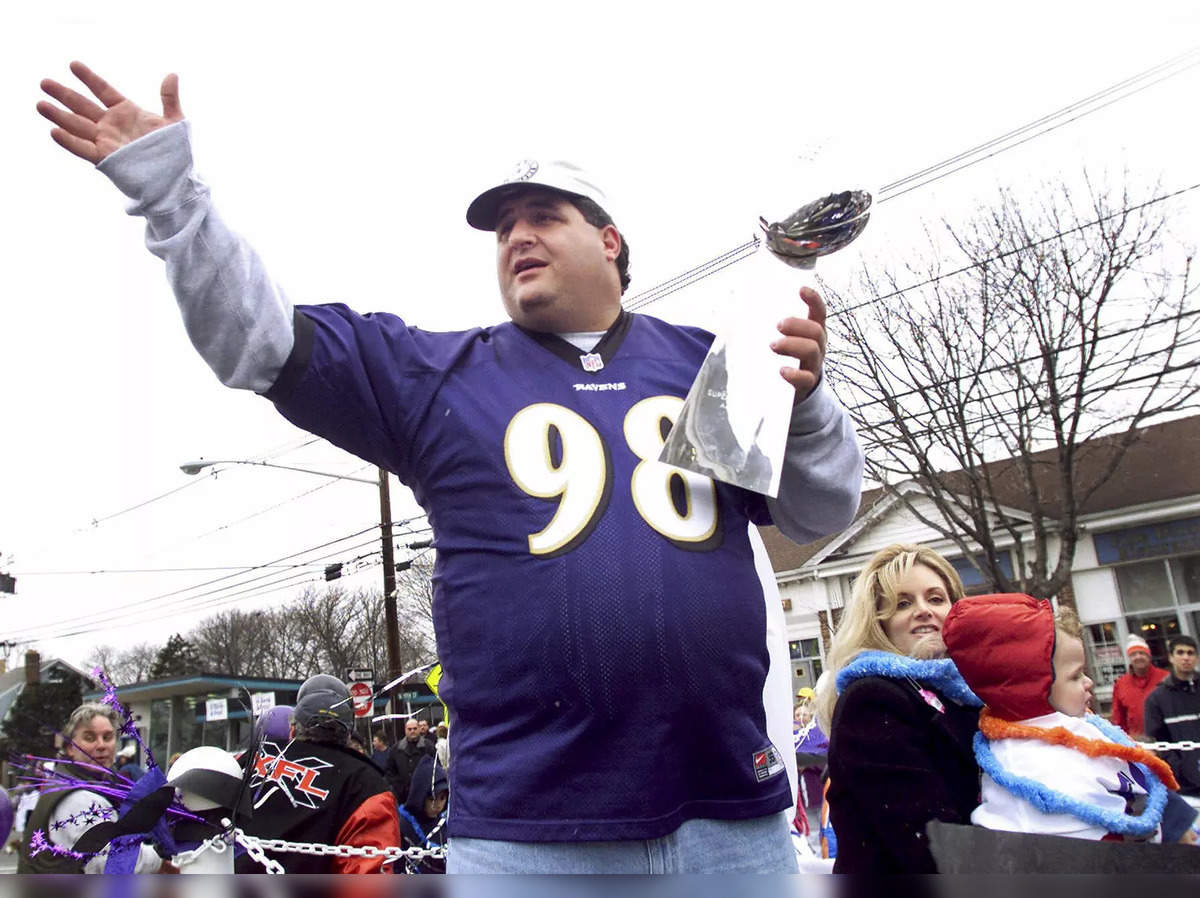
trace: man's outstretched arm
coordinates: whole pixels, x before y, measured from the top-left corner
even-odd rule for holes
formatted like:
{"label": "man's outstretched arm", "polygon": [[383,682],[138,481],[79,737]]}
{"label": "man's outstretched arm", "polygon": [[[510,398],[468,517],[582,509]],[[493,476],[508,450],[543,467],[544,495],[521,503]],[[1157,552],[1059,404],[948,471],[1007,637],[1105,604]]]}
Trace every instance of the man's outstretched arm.
{"label": "man's outstretched arm", "polygon": [[213,208],[208,189],[194,174],[188,128],[179,103],[178,77],[169,74],[162,83],[163,115],[144,111],[79,61],[70,68],[95,97],[99,104],[52,80],[42,81],[42,89],[60,105],[42,100],[37,111],[56,125],[50,134],[61,147],[94,164],[132,200],[127,212],[146,218],[146,246],[163,260],[191,341],[224,385],[265,393],[274,383],[294,344],[292,305],[268,275],[259,257],[245,241],[227,227]]}

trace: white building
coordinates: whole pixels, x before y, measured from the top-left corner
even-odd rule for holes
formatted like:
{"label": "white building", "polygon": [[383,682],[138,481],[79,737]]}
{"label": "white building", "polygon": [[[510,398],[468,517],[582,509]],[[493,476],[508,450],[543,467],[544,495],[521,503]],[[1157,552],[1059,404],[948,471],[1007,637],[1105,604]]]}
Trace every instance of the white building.
{"label": "white building", "polygon": [[[1111,683],[1125,671],[1123,646],[1128,633],[1139,633],[1150,645],[1155,665],[1166,668],[1166,639],[1177,632],[1200,638],[1200,417],[1190,417],[1145,428],[1114,473],[1082,504],[1082,532],[1072,567],[1071,587],[1055,599],[1073,599],[1085,629],[1085,641],[1097,699],[1105,706],[1111,697]],[[865,493],[856,521],[844,531],[818,543],[797,547],[771,527],[762,530],[782,594],[792,652],[793,688],[812,684],[821,670],[829,648],[829,621],[836,625],[856,574],[875,551],[894,542],[921,543],[939,551],[955,565],[971,594],[991,591],[957,546],[917,518],[900,500],[873,489]],[[1079,465],[1100,465],[1110,444],[1097,439],[1080,456]],[[903,486],[912,503],[936,519],[937,512],[916,483]],[[1011,517],[1028,519],[1028,502],[1013,494],[1004,510]],[[1010,548],[1014,542],[997,535],[999,547]],[[1014,556],[1006,557],[1010,571]],[[1059,546],[1049,547],[1053,558]]]}

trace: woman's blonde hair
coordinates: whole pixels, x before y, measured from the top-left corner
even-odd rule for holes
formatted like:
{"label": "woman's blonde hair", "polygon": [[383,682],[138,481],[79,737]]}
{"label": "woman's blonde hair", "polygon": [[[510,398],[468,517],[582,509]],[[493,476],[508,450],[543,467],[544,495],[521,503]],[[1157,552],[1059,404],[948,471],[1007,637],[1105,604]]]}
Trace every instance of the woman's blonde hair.
{"label": "woman's blonde hair", "polygon": [[819,724],[826,733],[830,732],[837,693],[835,682],[837,673],[862,651],[873,650],[902,654],[884,632],[883,625],[896,611],[898,598],[898,583],[917,565],[923,565],[936,573],[944,583],[951,604],[965,595],[961,579],[949,562],[934,550],[922,546],[907,544],[893,544],[877,552],[855,579],[850,600],[846,605],[832,642],[826,667],[831,673],[827,687],[819,691],[817,702]]}

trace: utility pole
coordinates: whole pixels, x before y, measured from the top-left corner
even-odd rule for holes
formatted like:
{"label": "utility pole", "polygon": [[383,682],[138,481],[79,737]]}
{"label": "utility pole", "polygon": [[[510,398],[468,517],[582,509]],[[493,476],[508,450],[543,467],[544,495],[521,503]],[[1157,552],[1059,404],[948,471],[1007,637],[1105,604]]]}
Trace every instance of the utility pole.
{"label": "utility pole", "polygon": [[[390,495],[387,470],[378,467],[381,527],[381,543],[384,583],[384,600],[388,673],[385,682],[390,682],[400,675],[398,618],[396,592],[396,574],[394,560]],[[391,697],[391,713],[397,713],[394,689]]]}

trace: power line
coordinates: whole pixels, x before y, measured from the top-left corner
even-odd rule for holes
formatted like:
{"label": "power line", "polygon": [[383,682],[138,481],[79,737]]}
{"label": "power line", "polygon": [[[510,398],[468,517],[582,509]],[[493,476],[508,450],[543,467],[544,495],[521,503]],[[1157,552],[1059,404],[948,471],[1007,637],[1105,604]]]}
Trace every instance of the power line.
{"label": "power line", "polygon": [[[178,596],[239,576],[239,574],[227,574],[195,585],[173,590],[112,608],[91,616],[103,618],[109,615],[146,606],[167,598]],[[353,539],[377,528],[376,524],[353,533],[264,563],[273,565],[312,552]],[[40,624],[17,629],[18,634],[44,626],[50,626],[54,624]],[[264,565],[253,565],[242,573],[252,572]]]}
{"label": "power line", "polygon": [[[309,489],[296,494],[270,506],[263,508],[237,519],[223,523],[214,528],[196,535],[185,537],[151,551],[151,556],[171,549],[184,543],[197,541],[206,538],[229,528],[261,516],[321,490],[326,489],[339,483],[339,480],[329,480]],[[351,476],[374,466],[368,464],[352,470],[349,475]],[[318,440],[313,440],[303,445],[308,445]],[[227,470],[223,468],[219,471]]]}
{"label": "power line", "polygon": [[[1031,389],[1036,385],[1028,383],[1020,383],[1006,388],[976,396],[958,397],[948,397],[943,404],[935,406],[927,405],[924,409],[908,412],[898,407],[897,412],[886,411],[880,419],[868,420],[864,415],[859,417],[869,435],[876,428],[886,429],[889,423],[933,417],[943,413],[959,410],[965,404],[975,406],[1001,398],[1009,394]],[[1086,396],[1119,388],[1148,379],[1197,367],[1200,360],[1194,360],[1124,380],[1117,386],[1107,382],[1091,385],[1079,395]],[[1091,371],[1112,367],[1127,367],[1159,355],[1179,349],[1200,345],[1200,337],[1128,358],[1115,359],[1095,366]],[[989,423],[1002,418],[1010,410],[1002,410],[974,419],[972,423]],[[1024,411],[1042,407],[1036,404],[1016,407]],[[852,414],[864,407],[860,405],[848,409]],[[958,427],[964,422],[955,420],[949,423],[953,426]],[[918,389],[902,395],[911,395],[923,392]]]}
{"label": "power line", "polygon": [[[871,440],[875,428],[887,422],[877,422],[867,429],[868,446],[904,445],[922,436],[930,436],[960,429],[967,426],[988,425],[1006,421],[1013,413],[1023,413],[1043,408],[1044,403],[1033,402],[1017,405],[999,412],[990,412],[972,419],[954,420],[911,431],[905,427],[900,435],[886,439]],[[1200,367],[1200,358],[1122,381],[1120,389],[1147,380]],[[1110,384],[1100,384],[1085,389],[1079,394],[1083,396],[1110,392],[1115,388]],[[888,417],[886,421],[899,423],[907,419],[915,420],[923,415],[907,413]],[[1020,387],[1014,387],[982,398],[998,398],[1009,393],[1016,393]],[[1191,341],[1186,345],[1195,345],[1200,343],[1199,339]],[[950,406],[943,406],[937,411],[946,411]]]}
{"label": "power line", "polygon": [[[927,384],[897,393],[890,393],[883,397],[867,401],[848,407],[849,411],[859,411],[867,407],[884,403],[891,399],[895,399],[950,385],[965,379],[978,377],[985,374],[997,373],[1020,365],[1029,364],[1042,360],[1043,356],[1039,354],[1001,363],[988,368],[977,369],[959,376],[932,381]],[[1111,339],[1144,330],[1181,321],[1200,314],[1200,309],[1196,309],[1148,322],[1144,322],[1118,331],[1107,332],[1098,336],[1095,342]],[[1061,347],[1057,347],[1051,352],[1055,357],[1064,352],[1081,350],[1085,344],[1081,342]],[[1146,355],[1122,361],[1135,361],[1189,343],[1175,345],[1150,352]],[[839,374],[842,366],[837,359],[829,362],[832,372]]]}
{"label": "power line", "polygon": [[[36,571],[22,570],[18,571],[21,577],[36,576],[104,575],[146,574],[220,571],[244,571],[251,570],[252,566],[242,565],[228,565],[224,566],[147,568],[78,570],[54,570]],[[314,565],[318,562],[305,562],[292,565],[262,565],[252,569],[265,569],[269,568],[288,569]]]}
{"label": "power line", "polygon": [[697,266],[658,284],[624,301],[623,304],[627,311],[633,311],[710,275],[753,254],[760,242],[758,237],[754,236],[748,241]]}
{"label": "power line", "polygon": [[[946,171],[941,170],[970,156],[1038,126],[1054,120],[1152,75],[1165,70],[1200,53],[1200,48],[1193,49],[1052,113],[1000,136],[884,186],[877,201],[881,203],[904,194],[1006,151],[1072,122],[1167,79],[1172,78],[1200,64],[1199,58],[1176,70],[1061,122],[979,158]],[[643,292],[627,301],[626,308],[632,311],[643,307],[744,259],[754,253],[746,252],[734,258],[735,254],[758,242],[756,236],[752,242],[738,247]],[[913,180],[938,172],[942,172],[902,190],[897,189]],[[728,260],[718,266],[713,266],[720,260]]]}
{"label": "power line", "polygon": [[[191,612],[220,604],[249,592],[270,587],[269,592],[293,585],[294,578],[308,576],[308,570],[284,575],[269,583],[257,582],[278,575],[271,573],[229,584],[209,591],[182,597],[167,605],[154,609],[155,613],[161,614],[171,610],[185,610]],[[92,632],[128,617],[140,618],[145,612],[134,608],[157,599],[149,599],[101,612],[86,618],[70,621],[71,625],[85,623],[87,628],[72,633]],[[16,631],[17,636],[40,640],[61,637],[61,632],[34,633],[40,629],[61,626],[64,622],[57,621],[27,626]],[[193,592],[201,587],[266,568],[270,564],[248,567],[234,574],[163,595],[172,596],[182,592]],[[344,553],[377,544],[373,539],[319,556],[304,564],[319,564]],[[419,516],[397,523],[393,526],[409,526],[408,530],[397,535],[414,535],[429,531],[428,527],[409,527]],[[296,554],[305,554],[364,534],[365,530]],[[196,600],[208,597],[208,601],[195,604]],[[358,559],[370,557],[378,553],[370,553]]]}
{"label": "power line", "polygon": [[[879,202],[884,202],[989,158],[1079,119],[1168,79],[1176,76],[1199,64],[1200,46],[1184,53],[1033,121],[952,156],[924,169],[882,186],[879,190]],[[1172,72],[1045,129],[1032,134],[1003,148],[946,171],[942,170],[1046,124],[1061,118],[1150,77],[1188,60],[1188,64]],[[927,180],[919,180],[940,171],[943,172]]]}
{"label": "power line", "polygon": [[863,301],[855,305],[829,311],[828,317],[832,318],[843,314],[847,314],[918,288],[928,286],[950,277],[979,268],[1014,254],[1038,247],[1052,241],[1097,225],[1119,216],[1140,210],[1177,197],[1200,187],[1199,182],[1132,206],[1124,207],[1109,214],[1063,231],[1056,232],[1043,238],[998,253],[983,260],[974,261],[962,267]]}

